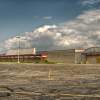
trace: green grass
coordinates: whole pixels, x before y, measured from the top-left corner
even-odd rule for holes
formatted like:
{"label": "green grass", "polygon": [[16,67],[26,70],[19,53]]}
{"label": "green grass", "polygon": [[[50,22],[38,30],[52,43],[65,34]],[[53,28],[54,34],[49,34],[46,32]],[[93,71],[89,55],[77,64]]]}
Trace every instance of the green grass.
{"label": "green grass", "polygon": [[[46,60],[44,61],[37,61],[31,62],[33,61],[26,61],[18,63],[20,64],[30,64],[28,63],[33,64],[31,63],[36,64],[57,64],[57,62],[53,62]],[[10,62],[2,61],[4,62],[0,62],[0,64],[15,64],[13,63],[18,64],[17,60],[15,63],[14,61]]]}

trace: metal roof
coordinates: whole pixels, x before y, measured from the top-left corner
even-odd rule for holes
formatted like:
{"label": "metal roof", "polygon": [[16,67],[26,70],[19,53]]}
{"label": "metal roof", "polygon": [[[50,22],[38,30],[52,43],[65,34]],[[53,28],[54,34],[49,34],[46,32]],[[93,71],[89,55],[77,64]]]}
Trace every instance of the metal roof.
{"label": "metal roof", "polygon": [[[31,49],[19,49],[19,53],[20,55],[31,54],[35,54],[35,49],[33,48],[29,48]],[[18,50],[16,49],[14,50],[8,50],[6,53],[6,55],[18,55]]]}
{"label": "metal roof", "polygon": [[81,54],[90,55],[100,55],[100,47],[90,47],[92,48],[85,49],[85,51]]}
{"label": "metal roof", "polygon": [[85,53],[92,52],[92,53],[95,52],[100,52],[100,47],[90,47],[92,48],[85,49],[84,53],[85,51]]}

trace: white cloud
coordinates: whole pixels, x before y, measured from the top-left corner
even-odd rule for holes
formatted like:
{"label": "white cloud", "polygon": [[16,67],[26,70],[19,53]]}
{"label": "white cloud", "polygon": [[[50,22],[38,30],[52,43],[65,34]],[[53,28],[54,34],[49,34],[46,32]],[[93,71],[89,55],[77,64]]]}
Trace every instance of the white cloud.
{"label": "white cloud", "polygon": [[48,19],[46,20],[52,19],[52,16],[46,16],[44,17],[42,18],[44,19]]}
{"label": "white cloud", "polygon": [[84,6],[92,6],[96,4],[100,3],[100,0],[80,0],[81,4]]}
{"label": "white cloud", "polygon": [[[77,48],[83,47],[85,48],[93,46],[100,46],[100,10],[90,10],[92,11],[87,11],[82,14],[78,16],[72,21],[67,22],[57,25],[45,25],[38,28],[31,32],[26,32],[22,37],[21,35],[20,41],[21,47],[24,48],[36,47],[38,50],[59,49]],[[7,40],[6,40],[4,44],[5,48],[17,48],[18,46],[18,40],[14,37]]]}
{"label": "white cloud", "polygon": [[50,29],[56,28],[56,25],[50,25],[52,26],[48,25],[43,26],[38,28],[33,32],[38,32],[43,33],[49,30]]}

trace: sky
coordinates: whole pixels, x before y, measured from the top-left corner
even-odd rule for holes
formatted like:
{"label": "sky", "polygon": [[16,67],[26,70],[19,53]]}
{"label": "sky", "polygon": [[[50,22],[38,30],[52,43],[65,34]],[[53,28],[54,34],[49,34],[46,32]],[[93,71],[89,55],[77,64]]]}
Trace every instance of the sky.
{"label": "sky", "polygon": [[15,37],[20,35],[20,47],[23,48],[30,48],[34,47],[38,49],[39,50],[44,50],[61,49],[80,48],[86,48],[96,46],[100,46],[100,0],[0,0],[0,47],[0,51],[2,51],[10,49],[14,49],[18,48],[18,39]]}

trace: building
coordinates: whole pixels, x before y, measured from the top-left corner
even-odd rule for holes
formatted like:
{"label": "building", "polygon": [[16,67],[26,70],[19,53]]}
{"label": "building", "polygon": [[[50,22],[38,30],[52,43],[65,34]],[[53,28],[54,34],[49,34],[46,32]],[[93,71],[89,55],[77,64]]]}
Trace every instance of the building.
{"label": "building", "polygon": [[43,51],[36,52],[36,49],[33,48],[29,49],[12,50],[7,51],[5,54],[1,54],[0,57],[0,61],[3,62],[5,61],[10,62],[17,62],[19,60],[21,62],[33,62],[46,61],[58,63],[62,63],[77,64],[98,64],[96,63],[100,64],[100,47],[91,47],[93,48],[84,49],[86,50],[82,49],[77,49],[76,51],[76,49],[60,50]]}
{"label": "building", "polygon": [[37,55],[36,50],[35,48],[30,48],[32,49],[25,49],[15,50],[17,49],[13,50],[8,50],[5,54],[1,54],[0,57],[0,62],[38,62],[47,60],[47,55],[40,53],[42,54],[38,54]]}
{"label": "building", "polygon": [[48,61],[50,62],[63,63],[73,63],[74,65],[75,61],[75,49],[69,49],[67,50],[56,50],[46,51],[42,51],[42,53],[46,53],[48,57],[47,58]]}
{"label": "building", "polygon": [[76,64],[99,64],[100,62],[100,47],[91,47],[93,48],[84,49],[86,50],[82,49],[75,49],[61,50],[56,50],[48,51],[46,52],[48,56],[47,60],[51,62],[65,63]]}
{"label": "building", "polygon": [[85,64],[100,64],[100,47],[90,47],[92,48],[85,49],[85,50],[82,54],[82,63]]}

